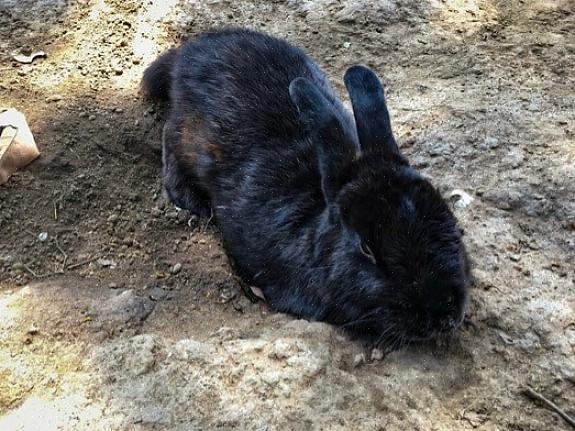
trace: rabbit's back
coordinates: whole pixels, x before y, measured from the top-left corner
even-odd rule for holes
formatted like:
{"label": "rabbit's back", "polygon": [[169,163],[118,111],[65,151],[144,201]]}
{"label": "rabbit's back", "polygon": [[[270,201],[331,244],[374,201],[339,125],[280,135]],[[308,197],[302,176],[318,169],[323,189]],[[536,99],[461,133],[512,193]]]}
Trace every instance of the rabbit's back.
{"label": "rabbit's back", "polygon": [[[183,114],[198,113],[217,136],[222,156],[237,156],[240,150],[237,145],[269,147],[274,144],[283,144],[297,138],[300,132],[297,112],[290,99],[288,89],[291,81],[300,76],[313,80],[335,103],[337,99],[325,75],[303,51],[283,40],[251,31],[233,29],[204,34],[184,44],[174,69],[171,104],[174,109],[181,110]],[[235,148],[226,148],[226,144],[233,144]]]}

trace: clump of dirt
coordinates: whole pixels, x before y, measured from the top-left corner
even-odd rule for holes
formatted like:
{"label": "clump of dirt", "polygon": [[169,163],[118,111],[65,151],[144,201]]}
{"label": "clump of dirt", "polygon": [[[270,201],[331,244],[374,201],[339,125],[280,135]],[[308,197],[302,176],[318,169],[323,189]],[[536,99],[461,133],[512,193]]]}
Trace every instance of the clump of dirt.
{"label": "clump of dirt", "polygon": [[[575,257],[575,95],[574,6],[569,1],[519,0],[412,1],[316,0],[260,1],[83,1],[25,0],[4,2],[0,8],[0,107],[15,107],[26,114],[43,156],[0,188],[0,430],[213,429],[524,430],[569,429],[564,419],[521,394],[529,385],[575,416]],[[342,74],[351,63],[367,63],[382,75],[400,145],[407,157],[448,196],[456,189],[452,200],[474,262],[475,283],[464,328],[456,339],[413,346],[388,354],[366,348],[327,325],[290,319],[246,298],[222,248],[217,225],[173,208],[161,195],[159,144],[163,112],[141,100],[138,89],[143,69],[164,49],[207,29],[224,25],[245,25],[288,38],[302,46],[323,66],[343,96]],[[25,66],[12,60],[13,52],[47,51],[48,56]]]}

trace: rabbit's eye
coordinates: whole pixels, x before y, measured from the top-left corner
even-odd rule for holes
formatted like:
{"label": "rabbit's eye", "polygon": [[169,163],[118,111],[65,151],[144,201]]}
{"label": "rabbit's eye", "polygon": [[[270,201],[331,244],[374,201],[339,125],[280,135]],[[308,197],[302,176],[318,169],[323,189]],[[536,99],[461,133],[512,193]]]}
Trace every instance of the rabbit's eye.
{"label": "rabbit's eye", "polygon": [[363,255],[366,256],[373,264],[377,263],[373,252],[370,247],[369,247],[365,241],[362,241],[360,245],[360,249]]}

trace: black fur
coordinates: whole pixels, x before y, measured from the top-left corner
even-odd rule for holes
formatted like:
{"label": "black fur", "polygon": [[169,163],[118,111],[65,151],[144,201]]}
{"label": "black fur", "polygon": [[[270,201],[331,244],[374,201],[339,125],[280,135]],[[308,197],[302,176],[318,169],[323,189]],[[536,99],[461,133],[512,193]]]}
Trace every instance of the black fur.
{"label": "black fur", "polygon": [[178,49],[170,49],[164,53],[149,66],[145,71],[142,83],[142,88],[144,95],[150,99],[157,101],[168,101],[172,79],[171,73],[175,62],[178,56]]}
{"label": "black fur", "polygon": [[164,176],[166,192],[176,205],[205,216],[211,209],[221,229],[226,249],[235,261],[242,278],[262,289],[272,309],[341,326],[357,335],[390,344],[424,338],[456,329],[462,321],[468,282],[467,259],[456,220],[437,191],[408,165],[394,141],[380,81],[368,68],[354,65],[344,78],[352,100],[355,118],[345,109],[323,72],[303,51],[285,41],[252,31],[231,29],[202,34],[152,64],[145,76],[145,87],[149,95],[160,95],[170,87],[170,112],[164,132]]}
{"label": "black fur", "polygon": [[364,152],[373,151],[387,152],[399,155],[400,153],[392,132],[389,114],[385,103],[385,99],[382,87],[376,75],[366,68],[361,66],[353,66],[346,71],[344,78],[345,84],[351,98],[354,114],[359,136]]}

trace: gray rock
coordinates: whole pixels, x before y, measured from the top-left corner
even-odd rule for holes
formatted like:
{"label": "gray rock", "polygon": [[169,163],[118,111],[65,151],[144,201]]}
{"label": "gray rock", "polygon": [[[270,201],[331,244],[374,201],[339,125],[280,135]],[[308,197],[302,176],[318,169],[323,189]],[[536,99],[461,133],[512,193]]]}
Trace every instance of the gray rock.
{"label": "gray rock", "polygon": [[155,361],[154,351],[156,344],[154,339],[151,335],[143,334],[144,335],[139,335],[132,338],[124,354],[126,367],[131,374],[135,376],[139,376],[148,372],[153,368]]}
{"label": "gray rock", "polygon": [[164,408],[157,406],[147,406],[144,408],[142,408],[135,412],[131,415],[131,420],[134,424],[153,425],[159,425],[163,426],[170,425],[172,422],[170,411]]}
{"label": "gray rock", "polygon": [[133,290],[125,290],[92,308],[89,313],[93,320],[110,327],[115,327],[119,325],[130,323],[138,323],[146,319],[154,307],[153,303],[148,299],[137,296]]}
{"label": "gray rock", "polygon": [[278,339],[273,342],[269,356],[271,358],[282,360],[289,358],[289,357],[301,350],[295,344],[294,340],[282,339]]}
{"label": "gray rock", "polygon": [[181,360],[191,362],[204,362],[202,363],[210,362],[211,357],[215,354],[216,350],[215,347],[209,344],[189,339],[184,339],[177,342],[174,346],[173,350],[175,357]]}

